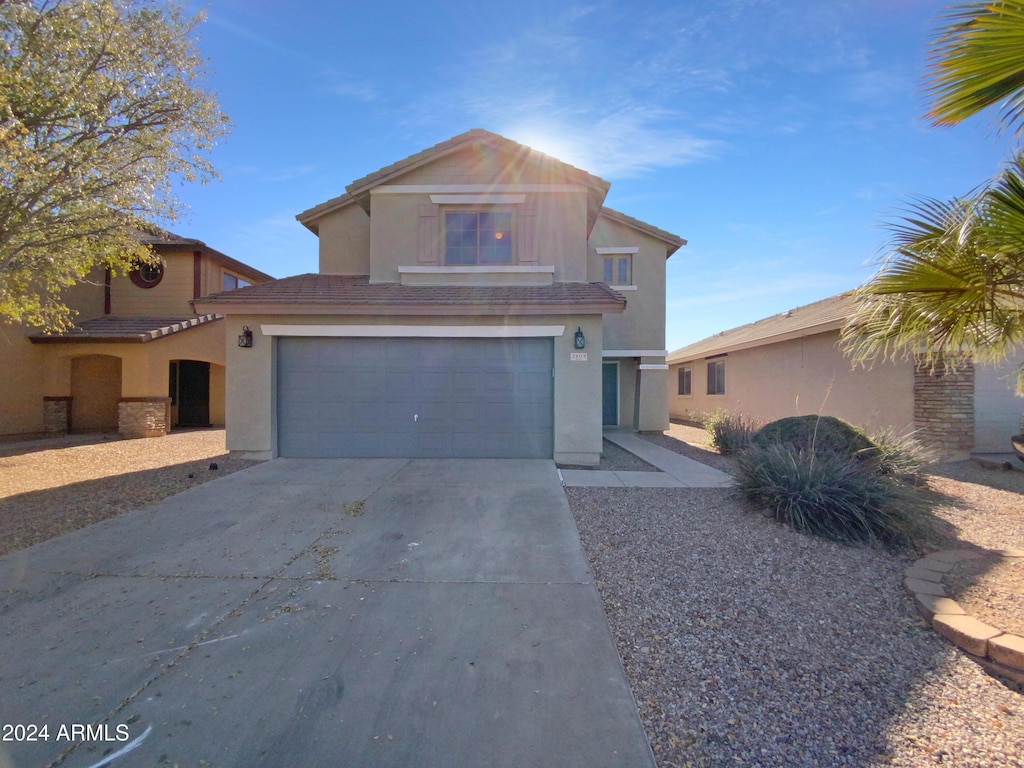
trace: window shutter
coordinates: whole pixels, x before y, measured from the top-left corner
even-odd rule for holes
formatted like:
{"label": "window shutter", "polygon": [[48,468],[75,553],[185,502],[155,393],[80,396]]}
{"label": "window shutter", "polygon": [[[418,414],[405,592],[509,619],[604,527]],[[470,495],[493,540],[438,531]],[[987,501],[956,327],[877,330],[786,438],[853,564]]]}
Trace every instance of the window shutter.
{"label": "window shutter", "polygon": [[430,203],[419,204],[419,211],[417,235],[417,262],[424,264],[437,264],[440,245],[439,205]]}
{"label": "window shutter", "polygon": [[517,231],[513,237],[517,238],[518,264],[538,264],[539,257],[536,239],[536,213],[532,200],[528,199],[527,203],[520,208],[517,217]]}

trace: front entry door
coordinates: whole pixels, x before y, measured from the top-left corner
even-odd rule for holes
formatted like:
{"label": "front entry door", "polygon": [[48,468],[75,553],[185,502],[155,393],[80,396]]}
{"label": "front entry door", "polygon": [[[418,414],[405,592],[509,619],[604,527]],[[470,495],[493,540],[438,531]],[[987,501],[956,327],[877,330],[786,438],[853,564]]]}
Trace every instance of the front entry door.
{"label": "front entry door", "polygon": [[619,424],[618,409],[618,362],[603,362],[602,367],[602,424],[606,426],[615,426]]}
{"label": "front entry door", "polygon": [[210,425],[209,403],[210,387],[210,363],[201,361],[183,360],[178,362],[178,426],[189,426],[193,427]]}

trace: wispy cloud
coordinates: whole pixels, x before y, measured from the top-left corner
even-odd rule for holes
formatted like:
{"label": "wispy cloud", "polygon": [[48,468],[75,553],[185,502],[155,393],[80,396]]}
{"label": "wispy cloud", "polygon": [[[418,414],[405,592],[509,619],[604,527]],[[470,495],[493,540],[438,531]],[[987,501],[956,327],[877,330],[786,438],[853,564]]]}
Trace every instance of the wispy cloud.
{"label": "wispy cloud", "polygon": [[[669,309],[693,309],[707,307],[740,306],[748,302],[778,296],[798,296],[803,293],[820,297],[851,288],[851,276],[847,274],[804,272],[797,272],[766,278],[763,274],[744,279],[737,276],[733,279],[704,285],[704,290],[697,292],[690,291],[677,294],[667,302]],[[792,307],[787,306],[778,311],[784,311]]]}
{"label": "wispy cloud", "polygon": [[209,13],[206,18],[207,22],[251,43],[256,46],[277,54],[304,61],[310,61],[307,57],[295,50],[283,45],[277,40],[269,36],[263,35],[251,28],[237,23],[219,14]]}
{"label": "wispy cloud", "polygon": [[504,135],[602,176],[621,178],[641,175],[654,169],[679,166],[713,157],[724,145],[719,141],[696,137],[671,124],[669,115],[636,104],[634,108],[590,116],[578,115],[552,119],[542,117],[513,120],[504,125],[499,117],[497,128]]}

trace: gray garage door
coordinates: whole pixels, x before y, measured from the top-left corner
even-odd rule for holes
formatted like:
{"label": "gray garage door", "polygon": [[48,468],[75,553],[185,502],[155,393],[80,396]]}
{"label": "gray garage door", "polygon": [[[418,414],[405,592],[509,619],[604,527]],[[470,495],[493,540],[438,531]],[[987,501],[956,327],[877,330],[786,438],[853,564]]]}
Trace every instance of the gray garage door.
{"label": "gray garage door", "polygon": [[278,344],[278,452],[284,457],[476,457],[551,458],[553,454],[553,347],[551,339],[486,339],[312,338],[282,337]]}

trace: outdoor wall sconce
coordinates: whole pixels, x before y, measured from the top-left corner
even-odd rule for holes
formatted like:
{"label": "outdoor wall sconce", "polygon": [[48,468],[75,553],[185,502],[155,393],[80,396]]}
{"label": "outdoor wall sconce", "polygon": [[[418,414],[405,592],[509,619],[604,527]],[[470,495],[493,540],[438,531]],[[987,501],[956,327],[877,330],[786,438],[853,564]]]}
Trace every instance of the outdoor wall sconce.
{"label": "outdoor wall sconce", "polygon": [[585,349],[585,338],[584,334],[579,326],[574,335],[574,347],[577,349]]}
{"label": "outdoor wall sconce", "polygon": [[238,337],[238,346],[241,348],[251,348],[253,345],[253,333],[247,326],[243,326],[243,331]]}

